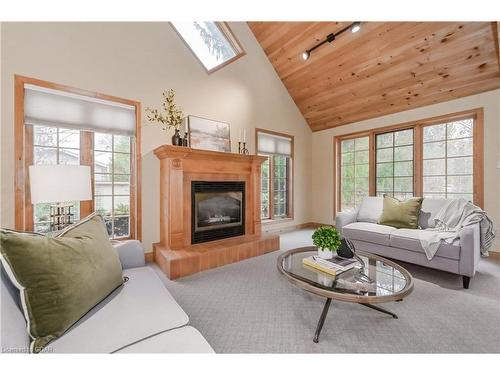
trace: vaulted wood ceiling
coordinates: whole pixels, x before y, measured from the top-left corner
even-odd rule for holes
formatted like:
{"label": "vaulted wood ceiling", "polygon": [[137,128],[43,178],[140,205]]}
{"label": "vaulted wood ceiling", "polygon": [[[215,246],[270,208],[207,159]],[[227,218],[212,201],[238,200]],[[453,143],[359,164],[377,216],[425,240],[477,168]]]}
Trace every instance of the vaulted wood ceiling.
{"label": "vaulted wood ceiling", "polygon": [[500,88],[500,70],[497,23],[488,22],[365,22],[358,33],[345,32],[331,44],[325,44],[314,51],[306,62],[300,57],[301,53],[326,37],[330,33],[335,32],[346,26],[349,22],[249,22],[250,27],[292,97],[313,131],[317,131],[346,124],[490,90]]}

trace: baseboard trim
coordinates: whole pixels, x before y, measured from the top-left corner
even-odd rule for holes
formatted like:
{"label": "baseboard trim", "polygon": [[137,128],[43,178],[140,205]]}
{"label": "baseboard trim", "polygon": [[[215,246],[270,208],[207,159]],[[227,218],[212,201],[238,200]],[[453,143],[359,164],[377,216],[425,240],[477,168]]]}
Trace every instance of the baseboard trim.
{"label": "baseboard trim", "polygon": [[489,251],[489,257],[497,260],[500,260],[500,252],[498,251]]}
{"label": "baseboard trim", "polygon": [[284,233],[289,232],[294,230],[307,229],[315,229],[321,226],[331,226],[333,225],[311,222],[306,222],[308,223],[304,223],[298,224],[285,226],[277,228],[272,228],[268,230],[264,230],[264,227],[263,229],[263,233]]}

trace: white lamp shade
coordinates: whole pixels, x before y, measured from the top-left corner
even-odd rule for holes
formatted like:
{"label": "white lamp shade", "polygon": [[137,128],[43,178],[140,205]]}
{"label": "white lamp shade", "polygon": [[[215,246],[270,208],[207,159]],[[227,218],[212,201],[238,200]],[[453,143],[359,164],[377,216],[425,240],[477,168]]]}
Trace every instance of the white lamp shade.
{"label": "white lamp shade", "polygon": [[29,167],[31,198],[32,204],[90,200],[92,199],[91,180],[91,171],[89,166],[71,165],[33,165]]}

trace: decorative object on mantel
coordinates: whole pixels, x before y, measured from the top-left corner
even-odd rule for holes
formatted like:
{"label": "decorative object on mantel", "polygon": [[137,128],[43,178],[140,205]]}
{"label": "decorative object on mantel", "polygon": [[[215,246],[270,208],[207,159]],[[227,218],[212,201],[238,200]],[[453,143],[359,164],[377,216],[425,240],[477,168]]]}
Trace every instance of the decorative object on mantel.
{"label": "decorative object on mantel", "polygon": [[328,226],[322,226],[314,231],[313,236],[312,234],[313,243],[318,249],[318,257],[325,259],[330,259],[333,257],[333,253],[337,251],[337,250],[341,244],[340,234],[334,227]]}
{"label": "decorative object on mantel", "polygon": [[146,116],[149,121],[157,123],[166,131],[173,127],[175,131],[172,137],[172,145],[183,146],[184,144],[183,139],[180,134],[179,131],[181,125],[184,117],[182,109],[175,104],[175,93],[173,89],[169,89],[163,92],[163,101],[162,106],[165,111],[163,114],[157,109],[146,108]]}
{"label": "decorative object on mantel", "polygon": [[247,155],[249,154],[249,150],[246,147],[246,129],[243,129],[243,139],[242,136],[242,132],[241,128],[239,132],[238,149],[238,153],[241,154]]}
{"label": "decorative object on mantel", "polygon": [[49,232],[59,231],[72,224],[74,215],[72,211],[75,201],[84,201],[92,199],[91,178],[91,171],[89,166],[75,165],[61,165],[31,165],[29,168],[31,200],[32,204],[45,203],[50,203],[50,227]]}
{"label": "decorative object on mantel", "polygon": [[224,152],[231,152],[230,129],[230,125],[221,121],[213,120],[191,115],[189,115],[185,124],[188,135],[188,142],[190,147],[197,149]]}

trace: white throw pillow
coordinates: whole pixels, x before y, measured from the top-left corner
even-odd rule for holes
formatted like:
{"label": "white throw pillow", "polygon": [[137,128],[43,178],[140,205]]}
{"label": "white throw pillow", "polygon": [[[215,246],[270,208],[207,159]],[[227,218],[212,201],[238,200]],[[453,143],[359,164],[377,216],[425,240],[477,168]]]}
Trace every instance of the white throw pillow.
{"label": "white throw pillow", "polygon": [[383,209],[383,197],[364,197],[357,215],[357,221],[360,222],[378,223],[379,218],[382,213]]}

